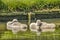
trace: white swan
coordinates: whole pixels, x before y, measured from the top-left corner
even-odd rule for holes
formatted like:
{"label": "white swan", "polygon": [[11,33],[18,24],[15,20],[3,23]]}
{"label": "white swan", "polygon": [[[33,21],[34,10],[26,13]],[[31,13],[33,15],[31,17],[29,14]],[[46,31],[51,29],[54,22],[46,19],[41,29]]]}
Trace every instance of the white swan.
{"label": "white swan", "polygon": [[10,21],[8,22],[7,23],[7,29],[10,30],[13,28],[11,26],[12,22]]}
{"label": "white swan", "polygon": [[37,32],[35,33],[39,36],[41,32],[40,31],[40,27],[41,21],[39,20],[37,20],[36,23],[31,23],[29,28],[31,28],[29,29],[33,32]]}
{"label": "white swan", "polygon": [[7,24],[11,24],[12,25],[7,25],[11,27],[10,30],[12,30],[13,34],[15,34],[20,31],[26,31],[27,29],[27,25],[19,22],[18,21],[17,19],[13,19],[13,21],[7,23]]}

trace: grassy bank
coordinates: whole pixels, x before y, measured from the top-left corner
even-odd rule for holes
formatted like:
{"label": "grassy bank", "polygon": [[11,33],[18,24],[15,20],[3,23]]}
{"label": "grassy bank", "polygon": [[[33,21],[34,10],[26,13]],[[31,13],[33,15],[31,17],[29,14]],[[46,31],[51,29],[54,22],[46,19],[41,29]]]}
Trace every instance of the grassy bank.
{"label": "grassy bank", "polygon": [[60,9],[60,0],[0,0],[0,6],[1,10],[0,11],[4,10],[3,11],[3,12],[6,11],[11,11],[9,12],[18,11],[32,11],[39,10],[48,9],[52,9],[52,8],[56,9]]}

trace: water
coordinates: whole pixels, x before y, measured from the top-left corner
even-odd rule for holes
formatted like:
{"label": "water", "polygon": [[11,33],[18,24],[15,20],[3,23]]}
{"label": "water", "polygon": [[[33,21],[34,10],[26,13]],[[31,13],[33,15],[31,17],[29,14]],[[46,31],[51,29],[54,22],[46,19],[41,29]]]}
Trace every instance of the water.
{"label": "water", "polygon": [[[14,34],[10,31],[6,29],[6,23],[8,22],[0,22],[0,39],[2,40],[2,39],[6,40],[10,40],[8,39],[13,40],[13,39],[16,40],[60,40],[60,30],[59,32],[60,29],[56,30],[55,32],[51,32],[41,33],[41,35],[39,36],[35,35],[37,34],[29,31],[24,32],[20,32],[17,34],[16,35]],[[50,22],[57,24],[59,23],[60,25],[60,19],[56,18],[57,19],[41,19],[42,21],[52,23]],[[23,21],[23,20],[19,22],[24,23],[28,24],[28,21]],[[34,21],[34,20],[33,19],[33,21]]]}

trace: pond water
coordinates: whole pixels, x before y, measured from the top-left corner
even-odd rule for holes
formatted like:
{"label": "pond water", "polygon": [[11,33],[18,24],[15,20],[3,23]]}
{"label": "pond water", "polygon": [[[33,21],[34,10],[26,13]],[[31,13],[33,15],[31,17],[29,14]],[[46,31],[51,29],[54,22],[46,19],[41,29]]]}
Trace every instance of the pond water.
{"label": "pond water", "polygon": [[[17,34],[16,35],[14,34],[10,31],[6,29],[6,23],[8,22],[0,22],[0,39],[7,39],[5,40],[9,39],[7,40],[11,39],[12,40],[13,39],[18,40],[16,39],[27,40],[41,40],[39,39],[43,40],[49,40],[47,39],[52,40],[56,40],[60,39],[59,36],[60,38],[60,30],[59,32],[60,29],[55,31],[54,33],[49,32],[45,33],[42,33],[38,38],[38,35],[37,37],[35,33],[28,31],[24,32],[20,32]],[[57,26],[58,22],[60,25],[60,19],[58,18],[54,19],[40,19],[45,22],[51,23],[51,22],[56,24]],[[24,20],[21,21],[19,22],[26,23],[27,25],[28,21],[22,21]],[[34,20],[33,19],[33,21],[34,21]],[[44,38],[45,39],[43,39],[43,38]]]}

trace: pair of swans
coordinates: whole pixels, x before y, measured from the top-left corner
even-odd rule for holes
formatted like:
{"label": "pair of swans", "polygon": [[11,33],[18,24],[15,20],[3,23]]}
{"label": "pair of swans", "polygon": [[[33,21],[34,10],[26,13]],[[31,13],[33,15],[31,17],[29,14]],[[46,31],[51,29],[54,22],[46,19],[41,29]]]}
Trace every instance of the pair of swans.
{"label": "pair of swans", "polygon": [[[41,22],[41,20],[37,20],[36,22],[30,24],[29,26],[30,31],[35,32],[36,32],[37,35],[40,35],[42,31],[43,32],[50,31],[55,31],[55,25],[56,24],[52,23]],[[7,29],[9,30],[13,30],[11,31],[15,34],[20,31],[27,31],[27,27],[28,27],[26,24],[23,24],[19,22],[18,21],[17,19],[13,19],[13,21],[11,21],[7,22]]]}

